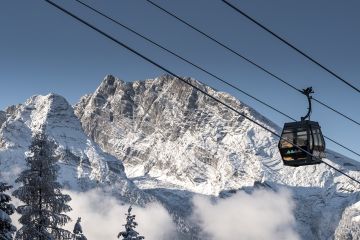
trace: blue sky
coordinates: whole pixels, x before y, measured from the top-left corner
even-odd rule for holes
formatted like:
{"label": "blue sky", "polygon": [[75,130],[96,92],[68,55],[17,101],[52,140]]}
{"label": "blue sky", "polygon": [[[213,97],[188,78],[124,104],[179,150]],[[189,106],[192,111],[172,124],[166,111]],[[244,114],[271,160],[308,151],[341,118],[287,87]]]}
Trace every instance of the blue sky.
{"label": "blue sky", "polygon": [[[93,92],[106,74],[112,74],[126,81],[140,80],[163,75],[162,71],[60,12],[42,0],[24,1],[3,1],[0,10],[0,109],[13,104],[21,103],[33,95],[53,92],[63,95],[71,104],[75,104],[82,95]],[[360,121],[360,95],[235,12],[219,0],[177,1],[153,0],[164,7],[248,57],[299,88],[313,86],[317,98],[355,119]],[[356,86],[360,88],[360,27],[360,1],[311,0],[297,1],[282,0],[274,1],[262,0],[256,1],[232,0],[231,2],[284,37]],[[152,6],[143,0],[101,1],[85,1],[123,23],[223,78],[290,115],[298,119],[306,113],[307,102],[304,97],[185,26]],[[87,10],[74,1],[68,0],[57,2],[178,74],[195,78],[219,90],[231,93],[279,125],[289,120],[241,94],[236,92],[196,69],[164,52],[132,34]],[[325,134],[332,138],[359,152],[360,148],[358,137],[360,127],[315,103],[312,119],[319,121]],[[328,142],[328,147],[360,161],[359,158]]]}

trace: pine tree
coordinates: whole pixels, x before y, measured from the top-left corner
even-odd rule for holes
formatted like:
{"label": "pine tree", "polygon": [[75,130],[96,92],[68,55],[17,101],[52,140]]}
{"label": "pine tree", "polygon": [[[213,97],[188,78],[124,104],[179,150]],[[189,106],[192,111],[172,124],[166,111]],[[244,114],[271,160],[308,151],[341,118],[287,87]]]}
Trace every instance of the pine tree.
{"label": "pine tree", "polygon": [[81,222],[81,218],[79,217],[75,225],[74,226],[73,235],[74,233],[74,239],[77,240],[87,240],[87,239],[83,233],[82,228],[80,222]]}
{"label": "pine tree", "polygon": [[0,183],[0,240],[9,240],[13,239],[13,235],[16,230],[15,226],[12,225],[12,222],[9,216],[13,214],[15,210],[15,208],[12,204],[8,203],[11,201],[11,197],[3,192],[7,191],[13,187],[11,186],[10,186],[5,183]]}
{"label": "pine tree", "polygon": [[45,134],[38,134],[34,136],[31,146],[29,148],[30,153],[26,160],[28,168],[24,170],[16,180],[17,183],[21,183],[23,185],[13,192],[13,195],[22,201],[24,205],[18,207],[17,211],[21,216],[19,222],[23,225],[16,234],[15,239],[22,240],[55,240],[70,239],[72,235],[71,232],[60,228],[65,225],[71,219],[63,213],[72,210],[67,204],[71,199],[70,196],[61,193],[61,186],[57,181],[57,174],[59,167],[56,163],[56,159],[53,156],[52,146]]}
{"label": "pine tree", "polygon": [[136,228],[138,224],[135,221],[135,215],[132,215],[131,213],[132,207],[130,206],[127,214],[124,214],[128,217],[126,217],[126,221],[127,221],[125,225],[125,231],[119,233],[117,237],[119,237],[117,238],[123,237],[122,240],[139,240],[146,239],[142,236],[139,236],[139,233],[134,229]]}

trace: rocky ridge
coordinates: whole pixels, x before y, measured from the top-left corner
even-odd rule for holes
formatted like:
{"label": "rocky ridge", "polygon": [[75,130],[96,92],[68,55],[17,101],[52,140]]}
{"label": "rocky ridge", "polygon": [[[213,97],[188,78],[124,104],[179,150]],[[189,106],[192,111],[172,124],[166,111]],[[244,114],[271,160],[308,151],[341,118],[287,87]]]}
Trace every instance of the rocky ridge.
{"label": "rocky ridge", "polygon": [[[231,196],[236,191],[250,191],[259,187],[277,191],[281,188],[286,188],[291,192],[296,205],[295,211],[296,227],[302,239],[356,239],[358,235],[358,224],[360,213],[358,206],[359,198],[358,187],[345,177],[323,165],[294,168],[284,167],[277,150],[277,139],[260,127],[237,115],[187,85],[168,75],[143,81],[126,82],[108,75],[93,94],[86,95],[73,107],[61,96],[54,94],[43,96],[33,96],[26,103],[8,107],[5,111],[0,111],[0,153],[1,179],[13,183],[14,178],[25,166],[24,159],[33,134],[43,130],[55,144],[55,153],[59,160],[61,182],[68,190],[81,191],[98,188],[117,197],[120,201],[142,205],[152,201],[160,201],[172,215],[178,227],[179,239],[199,239],[199,228],[188,219],[192,212],[192,197],[196,194],[208,195],[220,198]],[[251,118],[273,130],[279,132],[280,128],[248,106],[228,94],[217,91],[191,78],[187,80],[242,112]],[[326,161],[360,179],[360,164],[328,149]]]}
{"label": "rocky ridge", "polygon": [[151,199],[127,179],[122,163],[116,158],[102,151],[100,147],[84,134],[78,119],[74,114],[73,109],[63,97],[55,94],[51,94],[44,96],[36,96],[32,97],[23,104],[12,106],[6,109],[5,114],[6,118],[1,127],[0,132],[0,161],[2,172],[1,177],[8,182],[14,184],[15,176],[25,168],[25,156],[34,134],[38,132],[44,132],[55,144],[54,148],[55,154],[59,161],[60,169],[59,180],[66,188],[77,191],[85,191],[94,188],[99,188],[106,189],[122,199],[135,202],[142,204]]}
{"label": "rocky ridge", "polygon": [[[277,139],[255,124],[236,114],[178,80],[168,75],[144,81],[126,82],[108,75],[94,93],[83,97],[75,107],[75,113],[80,120],[84,131],[105,151],[123,160],[126,173],[138,187],[155,195],[168,205],[176,208],[178,202],[173,202],[175,198],[164,198],[165,192],[171,190],[179,196],[185,192],[218,196],[241,189],[252,188],[258,183],[275,190],[281,187],[290,189],[297,206],[295,213],[298,230],[303,239],[328,239],[333,236],[343,218],[348,218],[342,215],[345,208],[359,200],[358,188],[351,181],[324,165],[293,168],[283,166],[277,148]],[[228,94],[217,91],[189,77],[188,81],[237,109],[251,118],[278,133],[281,129],[248,106]],[[328,150],[326,161],[341,169],[347,169],[347,173],[360,179],[359,163]]]}

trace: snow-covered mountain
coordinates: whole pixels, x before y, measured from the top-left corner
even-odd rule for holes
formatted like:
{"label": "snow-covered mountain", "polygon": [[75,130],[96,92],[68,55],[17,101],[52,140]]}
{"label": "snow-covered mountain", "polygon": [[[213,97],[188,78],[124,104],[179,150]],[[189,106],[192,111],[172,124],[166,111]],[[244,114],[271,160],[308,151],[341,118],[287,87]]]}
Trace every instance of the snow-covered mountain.
{"label": "snow-covered mountain", "polygon": [[[320,165],[294,168],[283,166],[277,148],[277,139],[255,124],[248,121],[171,76],[166,75],[152,80],[125,82],[108,75],[94,93],[83,97],[75,107],[75,113],[79,118],[86,134],[99,144],[104,151],[123,160],[126,173],[138,187],[155,195],[162,201],[175,207],[178,203],[171,203],[177,197],[166,197],[169,191],[183,200],[183,193],[197,193],[221,196],[237,189],[253,188],[258,182],[269,188],[276,189],[282,186],[292,190],[297,205],[296,209],[297,227],[303,239],[331,239],[340,222],[342,224],[349,215],[342,215],[344,209],[359,200],[358,188],[350,180],[324,165]],[[239,110],[253,119],[273,130],[279,132],[279,127],[230,95],[225,93],[219,92],[192,79],[187,79],[200,88]],[[360,164],[329,150],[327,161],[351,175],[360,179]]]}
{"label": "snow-covered mountain", "polygon": [[[358,222],[360,218],[358,186],[325,165],[321,165],[293,168],[283,166],[277,149],[277,139],[255,124],[237,115],[185,84],[167,75],[152,80],[125,82],[108,75],[95,92],[84,97],[72,108],[62,96],[54,94],[33,97],[23,104],[9,107],[4,111],[0,111],[0,157],[1,177],[12,184],[15,177],[25,166],[25,154],[35,132],[44,131],[56,144],[56,153],[61,167],[60,180],[67,188],[77,191],[84,191],[94,188],[101,188],[115,196],[122,201],[141,205],[153,201],[160,201],[172,214],[183,239],[198,239],[198,227],[189,220],[192,210],[192,197],[199,194],[225,198],[237,191],[251,191],[255,188],[264,188],[276,191],[281,188],[289,188],[296,204],[295,213],[297,231],[303,239],[359,239]],[[192,79],[187,80],[271,129],[278,132],[280,128],[248,106],[228,94],[219,92]],[[360,164],[329,150],[327,161],[360,180]]]}
{"label": "snow-covered mountain", "polygon": [[50,94],[45,96],[35,96],[26,101],[24,104],[8,107],[5,112],[0,113],[0,154],[1,176],[7,182],[13,184],[16,176],[25,168],[25,158],[34,133],[41,131],[45,131],[49,138],[53,140],[56,145],[55,148],[56,155],[59,159],[60,171],[59,180],[66,188],[74,190],[86,190],[99,187],[107,191],[110,191],[121,199],[132,202],[141,204],[152,199],[140,190],[132,182],[127,179],[122,163],[116,158],[102,151],[99,146],[84,134],[78,119],[74,114],[73,109],[63,97],[55,94]]}
{"label": "snow-covered mountain", "polygon": [[[175,185],[189,191],[217,195],[222,191],[253,185],[254,181],[262,180],[263,174],[261,161],[265,161],[275,168],[280,167],[281,163],[275,154],[277,150],[274,144],[275,140],[268,132],[238,116],[190,87],[168,76],[152,80],[131,83],[127,83],[115,80],[112,76],[108,76],[94,94],[85,96],[75,108],[78,116],[86,133],[107,152],[123,160],[127,175],[132,178],[139,177],[138,184],[146,184],[148,179],[141,177],[146,176]],[[275,130],[279,130],[276,126],[262,117],[253,110],[238,101],[229,95],[217,92],[192,80],[191,81],[200,87],[239,109],[244,113],[268,125]],[[150,182],[148,187],[153,186]]]}

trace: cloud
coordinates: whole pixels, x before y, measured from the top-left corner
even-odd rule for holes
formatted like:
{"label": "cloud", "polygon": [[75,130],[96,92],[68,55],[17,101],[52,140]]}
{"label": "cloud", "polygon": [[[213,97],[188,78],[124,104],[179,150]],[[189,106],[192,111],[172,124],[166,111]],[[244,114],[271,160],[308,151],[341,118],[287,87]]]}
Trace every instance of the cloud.
{"label": "cloud", "polygon": [[[73,210],[71,212],[65,213],[73,220],[64,227],[71,232],[78,217],[82,217],[81,225],[85,235],[88,240],[111,239],[116,239],[119,232],[125,230],[123,225],[126,221],[125,212],[126,214],[129,206],[128,204],[121,204],[116,198],[106,195],[101,190],[91,190],[87,192],[83,192],[63,191],[63,193],[70,195],[72,199],[69,203]],[[173,239],[176,233],[176,227],[170,215],[162,205],[158,203],[149,203],[145,208],[133,206],[132,214],[136,215],[136,221],[139,225],[136,229],[140,235],[144,235],[146,240],[164,240]],[[19,214],[15,214],[11,216],[14,224],[18,229],[22,226],[18,222]],[[17,206],[21,205],[21,202],[15,198],[13,198],[13,203]]]}
{"label": "cloud", "polygon": [[[243,192],[239,192],[228,198],[224,199],[220,199],[215,202],[208,196],[197,195],[193,199],[193,213],[191,220],[200,226],[202,230],[202,239],[224,240],[233,239],[245,239],[249,240],[268,239],[279,239],[296,240],[300,239],[294,228],[295,222],[293,214],[294,203],[289,192],[285,191],[275,192],[263,190],[257,190],[250,194]],[[116,239],[118,233],[124,230],[125,216],[129,205],[120,203],[116,198],[105,195],[101,190],[91,190],[87,192],[81,192],[65,191],[63,192],[71,195],[72,200],[69,204],[74,210],[66,214],[74,220],[65,227],[72,232],[76,219],[79,217],[83,218],[81,224],[84,232],[88,240],[111,239]],[[132,213],[136,215],[136,220],[139,225],[136,230],[148,240],[165,240],[174,239],[176,234],[176,227],[170,215],[162,205],[158,203],[150,203],[144,208],[133,206]],[[12,215],[13,222],[19,226],[17,220],[18,216]],[[19,205],[20,201],[13,199],[15,205]]]}
{"label": "cloud", "polygon": [[[113,197],[104,195],[100,190],[92,190],[84,193],[68,192],[63,192],[71,195],[72,201],[68,204],[74,209],[67,214],[72,218],[73,222],[67,225],[68,230],[72,231],[75,222],[78,217],[82,217],[81,225],[86,237],[90,240],[109,239],[116,239],[119,232],[125,230],[123,224],[125,224],[127,210],[130,205],[123,205]],[[162,205],[158,203],[150,203],[144,208],[133,206],[132,213],[136,215],[136,221],[139,225],[136,229],[141,235],[145,236],[147,240],[164,240],[171,239],[176,230],[175,224],[174,224],[170,215]]]}
{"label": "cloud", "polygon": [[221,199],[216,202],[211,201],[209,197],[199,196],[194,197],[193,201],[194,207],[194,211],[192,219],[200,224],[204,232],[203,234],[215,240],[242,239],[258,240],[259,239],[279,239],[296,240],[300,239],[294,228],[295,221],[293,213],[294,204],[289,193],[285,191],[275,192],[263,190],[257,190],[250,194],[243,192],[239,192],[231,197],[225,199]]}

